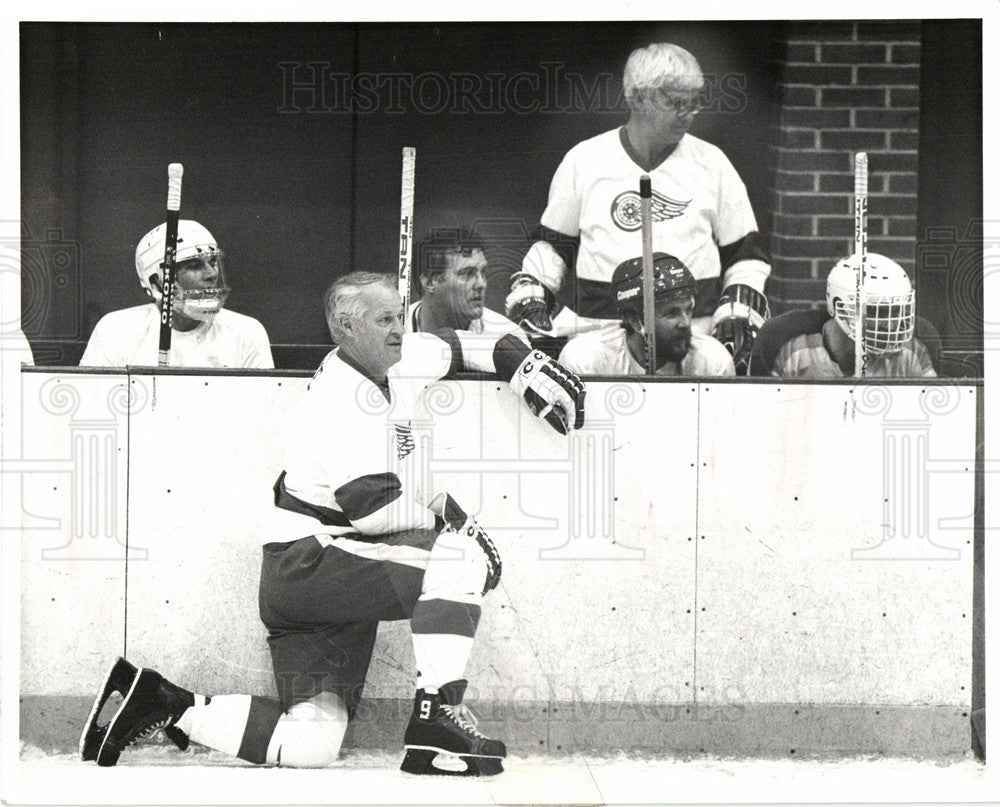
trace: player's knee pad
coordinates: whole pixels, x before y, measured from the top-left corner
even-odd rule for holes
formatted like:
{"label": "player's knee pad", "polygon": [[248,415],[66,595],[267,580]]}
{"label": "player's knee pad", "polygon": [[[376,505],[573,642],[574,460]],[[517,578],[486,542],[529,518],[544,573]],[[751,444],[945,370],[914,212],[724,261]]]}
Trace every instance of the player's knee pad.
{"label": "player's knee pad", "polygon": [[471,603],[477,603],[481,600],[483,587],[488,571],[488,564],[481,548],[475,539],[461,532],[446,531],[441,533],[432,548],[425,572],[421,596],[425,598],[439,598]]}
{"label": "player's knee pad", "polygon": [[330,766],[338,757],[348,720],[347,710],[338,696],[324,692],[307,701],[296,704],[281,717],[274,731],[268,748],[267,761],[281,766],[309,768]]}

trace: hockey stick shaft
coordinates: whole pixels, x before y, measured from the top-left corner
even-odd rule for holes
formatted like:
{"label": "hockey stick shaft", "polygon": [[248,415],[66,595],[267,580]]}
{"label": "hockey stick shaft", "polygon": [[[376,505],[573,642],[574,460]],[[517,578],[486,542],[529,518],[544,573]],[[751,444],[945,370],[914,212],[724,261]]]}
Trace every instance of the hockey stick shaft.
{"label": "hockey stick shaft", "polygon": [[415,186],[415,170],[416,150],[412,147],[404,147],[402,151],[401,201],[400,211],[398,288],[403,304],[404,316],[408,316],[412,269],[413,225]]}
{"label": "hockey stick shaft", "polygon": [[854,172],[855,183],[854,206],[854,250],[858,265],[856,284],[855,321],[854,343],[855,351],[855,377],[865,377],[866,353],[864,344],[865,322],[865,282],[867,271],[867,234],[868,180],[868,161],[866,152],[860,152],[855,155]]}
{"label": "hockey stick shaft", "polygon": [[176,255],[183,166],[178,163],[173,163],[168,166],[168,189],[164,259],[161,272],[162,301],[161,305],[158,362],[159,366],[168,366],[171,346],[174,269]]}
{"label": "hockey stick shaft", "polygon": [[657,367],[655,333],[654,275],[652,242],[651,181],[650,176],[645,174],[640,177],[640,202],[642,245],[643,322],[646,353],[646,375],[654,375]]}

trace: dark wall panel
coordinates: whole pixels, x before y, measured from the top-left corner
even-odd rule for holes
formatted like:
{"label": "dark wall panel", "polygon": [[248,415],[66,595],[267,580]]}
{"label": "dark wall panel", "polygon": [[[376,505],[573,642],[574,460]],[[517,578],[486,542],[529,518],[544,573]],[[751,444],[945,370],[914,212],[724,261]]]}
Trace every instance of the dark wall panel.
{"label": "dark wall panel", "polygon": [[[917,301],[920,314],[935,323],[941,333],[946,375],[982,375],[984,270],[982,20],[935,20],[922,23],[917,258]],[[990,227],[985,234],[992,245],[997,239],[995,227]]]}
{"label": "dark wall panel", "polygon": [[417,147],[416,234],[474,223],[495,241],[490,304],[502,306],[505,279],[516,266],[544,207],[552,172],[572,144],[625,122],[620,76],[629,51],[650,41],[673,40],[697,55],[708,78],[707,107],[691,131],[722,147],[745,179],[762,229],[769,230],[771,189],[765,159],[774,109],[775,66],[770,51],[776,28],[768,23],[266,24],[22,24],[22,217],[36,239],[58,230],[70,253],[60,281],[49,255],[23,284],[25,309],[24,330],[33,341],[63,340],[63,363],[74,362],[101,314],[145,301],[133,271],[133,249],[140,236],[164,218],[166,164],[177,160],[185,165],[182,216],[198,219],[215,234],[225,252],[232,285],[229,307],[261,319],[276,345],[328,345],[320,304],[323,287],[351,268],[394,271],[401,147]]}

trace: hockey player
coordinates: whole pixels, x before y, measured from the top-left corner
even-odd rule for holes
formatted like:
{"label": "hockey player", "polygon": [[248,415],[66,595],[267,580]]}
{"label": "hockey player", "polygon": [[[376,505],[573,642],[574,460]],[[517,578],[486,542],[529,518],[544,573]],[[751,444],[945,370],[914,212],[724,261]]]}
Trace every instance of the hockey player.
{"label": "hockey player", "polygon": [[[414,439],[416,405],[425,387],[458,367],[498,374],[541,417],[563,433],[584,425],[584,390],[578,378],[510,334],[495,339],[492,354],[465,350],[467,332],[444,329],[433,335],[405,333],[403,308],[392,276],[357,271],[336,281],[326,292],[327,321],[337,346],[316,371],[291,420],[284,468],[275,486],[275,525],[264,546],[259,599],[261,617],[266,626],[279,700],[239,695],[204,697],[177,687],[150,669],[132,672],[119,661],[99,695],[80,744],[98,745],[97,764],[114,765],[125,746],[154,728],[169,727],[188,739],[260,764],[312,767],[329,765],[337,757],[347,722],[358,705],[380,620],[409,619],[417,668],[415,705],[405,735],[404,772],[443,773],[433,762],[441,754],[465,760],[465,774],[500,773],[505,744],[482,735],[462,701],[466,683],[463,671],[473,643],[483,595],[498,585],[502,569],[498,551],[487,535],[447,492],[429,490],[421,472],[422,439]],[[117,687],[126,697],[105,729],[97,723],[103,700]]]}
{"label": "hockey player", "polygon": [[[860,260],[853,255],[839,261],[830,272],[827,282],[827,310],[791,311],[771,319],[763,327],[754,345],[750,363],[750,376],[829,378],[853,377],[855,373],[855,317]],[[926,346],[915,337],[915,294],[905,270],[893,261],[879,254],[868,253],[865,286],[864,346],[866,375],[877,377],[935,377],[936,373]]]}
{"label": "hockey player", "polygon": [[[225,278],[223,254],[211,233],[197,221],[179,220],[172,306],[170,366],[197,367],[269,368],[274,366],[267,333],[260,322],[248,316],[223,309],[230,290]],[[165,249],[166,227],[165,222],[147,233],[138,244],[135,255],[136,268],[142,288],[152,300],[150,304],[114,311],[102,317],[95,327],[80,362],[81,366],[122,367],[129,365],[157,365],[162,294],[160,273]]]}
{"label": "hockey player", "polygon": [[436,237],[421,244],[418,251],[420,266],[419,279],[421,298],[411,305],[408,314],[408,330],[415,332],[433,332],[443,327],[491,336],[513,334],[527,343],[527,336],[520,327],[506,317],[485,307],[488,265],[482,240],[466,230]]}
{"label": "hockey player", "polygon": [[[670,376],[734,376],[735,372],[732,358],[723,345],[711,336],[692,332],[691,324],[695,303],[696,282],[690,271],[676,257],[661,253],[654,253],[655,332],[657,367],[656,374]],[[643,299],[642,258],[634,258],[619,264],[612,277],[611,288],[620,316],[620,325],[612,330],[603,329],[587,332],[569,341],[560,354],[560,363],[579,374],[614,375],[645,373],[645,342],[643,320]]]}
{"label": "hockey player", "polygon": [[566,264],[551,242],[579,238],[575,267],[578,317],[568,314],[555,318],[558,336],[602,327],[614,329],[617,319],[609,290],[612,272],[625,256],[635,255],[641,224],[638,184],[641,174],[651,175],[653,249],[677,256],[690,270],[698,283],[693,328],[698,333],[713,333],[733,354],[738,368],[744,372],[753,338],[768,309],[763,286],[771,271],[745,188],[733,166],[718,148],[687,133],[698,111],[704,79],[696,57],[674,44],[660,43],[633,51],[625,65],[623,85],[630,116],[624,126],[579,143],[566,154],[553,176],[541,222],[543,238],[534,243],[524,259],[523,270],[540,279],[561,277]]}

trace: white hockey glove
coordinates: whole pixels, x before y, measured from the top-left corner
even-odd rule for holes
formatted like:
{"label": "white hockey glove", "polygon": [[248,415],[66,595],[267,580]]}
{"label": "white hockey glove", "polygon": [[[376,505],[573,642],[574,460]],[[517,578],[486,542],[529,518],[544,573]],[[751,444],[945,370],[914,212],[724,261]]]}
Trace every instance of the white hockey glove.
{"label": "white hockey glove", "polygon": [[584,423],[585,388],[579,377],[539,350],[527,348],[522,341],[511,335],[505,335],[496,344],[493,355],[494,363],[498,375],[507,380],[514,391],[523,397],[533,414],[544,419],[561,434],[567,434],[574,429],[580,429]]}
{"label": "white hockey glove", "polygon": [[754,340],[761,327],[770,315],[768,301],[762,293],[751,287],[743,284],[733,284],[724,289],[712,319],[712,336],[724,344],[732,356],[737,375],[746,375]]}
{"label": "white hockey glove", "polygon": [[498,586],[501,577],[502,563],[498,550],[490,538],[473,517],[467,515],[452,497],[446,493],[439,493],[430,503],[429,508],[440,521],[438,527],[439,531],[465,534],[467,537],[475,539],[485,557],[487,564],[487,574],[483,591],[484,595]]}

